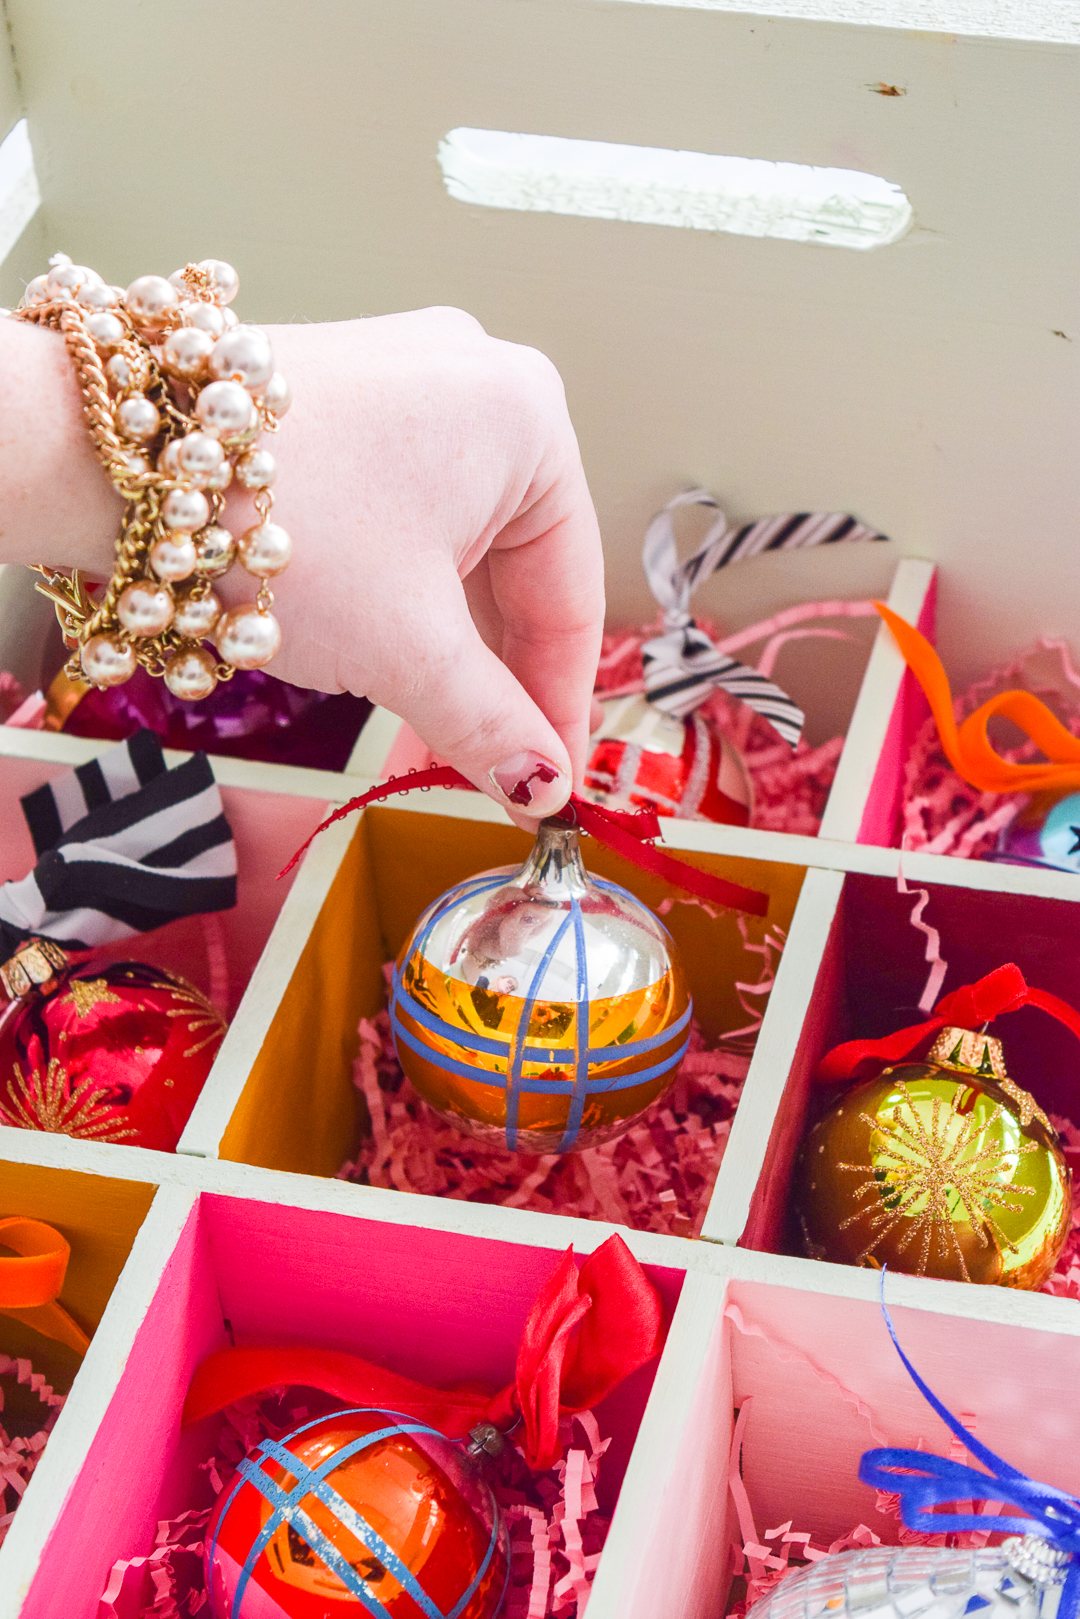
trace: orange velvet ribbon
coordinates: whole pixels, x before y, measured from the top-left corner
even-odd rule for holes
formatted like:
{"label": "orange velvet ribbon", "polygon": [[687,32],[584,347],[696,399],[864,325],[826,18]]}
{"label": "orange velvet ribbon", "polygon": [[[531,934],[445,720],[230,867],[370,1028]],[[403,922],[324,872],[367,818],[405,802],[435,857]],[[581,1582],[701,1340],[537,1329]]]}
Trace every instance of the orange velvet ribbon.
{"label": "orange velvet ribbon", "polygon": [[22,1217],[0,1219],[0,1246],[14,1251],[13,1256],[0,1256],[0,1312],[29,1325],[42,1334],[84,1354],[89,1346],[89,1339],[57,1299],[63,1285],[70,1253],[69,1245],[62,1235],[46,1223]]}
{"label": "orange velvet ribbon", "polygon": [[[928,699],[947,759],[963,780],[981,792],[1050,792],[1055,798],[1080,789],[1080,739],[1067,730],[1046,705],[1027,690],[1007,690],[989,699],[957,726],[948,678],[935,650],[921,632],[879,601],[875,606],[894,635],[905,658]],[[1014,763],[1003,759],[991,744],[987,731],[988,723],[997,714],[1014,722],[1045,754],[1047,763]]]}

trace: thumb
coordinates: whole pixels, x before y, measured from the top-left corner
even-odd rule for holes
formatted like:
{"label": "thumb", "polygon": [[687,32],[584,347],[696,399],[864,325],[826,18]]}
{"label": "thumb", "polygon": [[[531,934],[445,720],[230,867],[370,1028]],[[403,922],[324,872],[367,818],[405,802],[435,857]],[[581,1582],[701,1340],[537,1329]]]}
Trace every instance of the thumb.
{"label": "thumb", "polygon": [[449,570],[439,580],[430,579],[420,598],[414,583],[410,625],[398,621],[398,655],[367,695],[405,720],[433,753],[462,772],[474,785],[494,799],[518,825],[532,831],[538,821],[563,807],[572,789],[572,765],[565,746],[547,717],[495,653],[485,644],[472,620],[458,575]]}

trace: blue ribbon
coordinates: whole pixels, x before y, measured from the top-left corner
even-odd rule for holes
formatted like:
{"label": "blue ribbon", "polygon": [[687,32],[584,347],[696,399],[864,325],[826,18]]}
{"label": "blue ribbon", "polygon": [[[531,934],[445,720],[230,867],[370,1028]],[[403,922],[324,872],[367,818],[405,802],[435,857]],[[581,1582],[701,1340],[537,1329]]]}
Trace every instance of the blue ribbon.
{"label": "blue ribbon", "polygon": [[[886,1447],[868,1451],[862,1455],[858,1476],[864,1484],[899,1495],[902,1520],[909,1529],[932,1533],[991,1529],[1040,1536],[1071,1556],[1059,1602],[1057,1619],[1080,1619],[1080,1501],[1058,1488],[1033,1480],[980,1443],[931,1391],[902,1350],[884,1300],[884,1268],[881,1280],[881,1307],[891,1339],[907,1372],[933,1410],[964,1445],[989,1471],[984,1473],[939,1456],[909,1449]],[[964,1499],[1001,1501],[1024,1511],[1028,1517],[999,1516],[992,1518],[972,1513],[941,1513],[932,1509]]]}

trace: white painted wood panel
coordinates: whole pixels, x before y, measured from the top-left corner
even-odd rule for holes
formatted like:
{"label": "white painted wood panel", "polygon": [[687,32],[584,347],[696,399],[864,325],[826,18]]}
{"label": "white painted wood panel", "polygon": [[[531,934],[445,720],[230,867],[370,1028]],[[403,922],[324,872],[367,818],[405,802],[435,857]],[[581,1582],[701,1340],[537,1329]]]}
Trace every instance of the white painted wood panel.
{"label": "white painted wood panel", "polygon": [[[723,1612],[720,1576],[726,1552],[723,1529],[729,1503],[724,1485],[732,1415],[729,1397],[725,1411],[716,1399],[702,1399],[703,1385],[715,1368],[709,1365],[727,1287],[722,1276],[689,1274],[685,1280],[648,1405],[643,1418],[589,1600],[590,1619],[716,1619]],[[719,1376],[717,1394],[730,1396],[730,1380]],[[696,1428],[691,1445],[685,1438]]]}
{"label": "white painted wood panel", "polygon": [[197,1200],[197,1191],[175,1186],[158,1193],[87,1352],[46,1449],[26,1491],[0,1553],[0,1619],[17,1619],[40,1557],[64,1501],[85,1461],[91,1444],[116,1391],[132,1341],[168,1265],[177,1240]]}
{"label": "white painted wood panel", "polygon": [[[246,1082],[253,1060],[258,1054],[355,830],[351,820],[344,820],[321,833],[305,857],[209,1075],[178,1144],[177,1152],[206,1157],[217,1157],[220,1142]],[[300,1076],[282,1074],[282,1084],[297,1084]]]}
{"label": "white painted wood panel", "polygon": [[[1080,633],[1080,596],[1066,589],[1078,511],[1074,448],[1080,419],[1080,215],[1072,205],[1080,178],[1080,57],[1075,0],[942,0],[806,2],[813,16],[764,15],[764,0],[741,10],[580,0],[374,0],[362,7],[331,0],[297,22],[293,4],[192,0],[177,31],[162,7],[56,0],[9,0],[9,18],[53,242],[119,280],[212,251],[238,262],[243,314],[269,319],[336,318],[444,302],[470,308],[494,334],[542,347],[562,368],[608,550],[613,623],[645,616],[649,603],[637,556],[646,520],[682,484],[713,487],[735,518],[793,509],[849,509],[892,535],[898,552],[932,558],[942,567],[941,646],[960,685],[1039,632]],[[860,169],[899,184],[914,203],[916,226],[900,243],[865,255],[652,226],[476,209],[447,198],[435,159],[439,139],[460,125]],[[763,558],[702,590],[700,609],[738,628],[783,601],[884,589],[885,546],[862,553]],[[215,112],[219,161],[236,183],[210,185],[174,131],[187,120],[191,85]],[[236,207],[237,183],[256,202]]]}
{"label": "white painted wood panel", "polygon": [[735,1243],[742,1234],[765,1159],[766,1150],[807,1015],[825,943],[839,902],[844,880],[841,872],[813,870],[807,872],[733,1124],[701,1236],[711,1241]]}
{"label": "white painted wood panel", "polygon": [[[879,626],[820,829],[822,838],[856,841],[906,669],[905,661],[888,627],[882,622]],[[917,625],[934,582],[935,570],[932,564],[909,558],[900,564],[886,603],[906,621]]]}
{"label": "white painted wood panel", "polygon": [[[368,783],[334,772],[214,755],[212,761],[215,778],[221,786],[320,799],[335,804],[364,789]],[[112,742],[58,733],[0,726],[0,770],[4,757],[30,759],[72,768],[100,755],[116,745]],[[170,768],[190,758],[190,752],[164,749],[164,758]]]}

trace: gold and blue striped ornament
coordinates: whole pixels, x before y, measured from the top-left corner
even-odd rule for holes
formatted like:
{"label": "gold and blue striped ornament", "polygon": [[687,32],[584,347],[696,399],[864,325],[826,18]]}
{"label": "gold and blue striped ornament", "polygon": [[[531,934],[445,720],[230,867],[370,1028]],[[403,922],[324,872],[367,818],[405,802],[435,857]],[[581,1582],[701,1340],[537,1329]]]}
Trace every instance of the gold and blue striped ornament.
{"label": "gold and blue striped ornament", "polygon": [[448,890],[421,916],[395,963],[390,1011],[394,1040],[403,1069],[419,1094],[442,1118],[486,1141],[531,1155],[585,1149],[620,1135],[669,1088],[688,1046],[692,1006],[673,940],[655,915],[625,889],[585,873],[575,827],[546,821],[524,866],[485,872]]}

